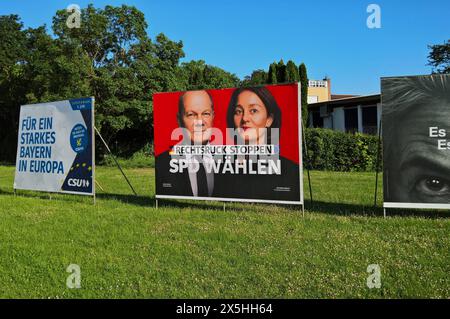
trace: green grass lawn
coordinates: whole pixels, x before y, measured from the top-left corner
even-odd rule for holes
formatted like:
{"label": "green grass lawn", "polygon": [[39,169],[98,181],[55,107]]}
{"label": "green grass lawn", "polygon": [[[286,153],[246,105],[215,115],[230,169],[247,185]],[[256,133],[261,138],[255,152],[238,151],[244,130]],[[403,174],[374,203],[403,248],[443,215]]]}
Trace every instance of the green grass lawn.
{"label": "green grass lawn", "polygon": [[[15,197],[12,190],[14,167],[0,165],[0,297],[7,298],[326,298],[389,298],[422,297],[450,298],[450,212],[390,210],[385,220],[381,208],[373,208],[374,173],[351,173],[311,172],[314,203],[306,202],[306,213],[303,219],[298,207],[252,204],[227,203],[225,212],[222,203],[214,202],[160,201],[159,208],[155,208],[153,179],[154,169],[125,169],[139,196],[131,196],[129,188],[117,169],[98,167],[97,178],[104,191],[98,190],[96,206],[90,197],[67,195],[53,195],[20,191]],[[68,264],[78,264],[81,268],[81,289],[68,289],[66,285]],[[381,289],[369,289],[366,284],[368,264],[378,264],[381,269]],[[305,198],[310,197],[305,177]],[[382,195],[380,186],[378,199],[381,206]]]}

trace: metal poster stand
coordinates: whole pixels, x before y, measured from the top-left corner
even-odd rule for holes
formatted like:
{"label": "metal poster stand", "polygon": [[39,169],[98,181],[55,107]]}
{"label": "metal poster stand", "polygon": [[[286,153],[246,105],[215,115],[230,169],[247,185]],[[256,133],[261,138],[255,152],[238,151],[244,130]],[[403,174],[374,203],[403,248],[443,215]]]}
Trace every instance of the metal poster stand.
{"label": "metal poster stand", "polygon": [[[378,206],[377,205],[377,200],[378,182],[378,169],[380,161],[381,143],[381,132],[382,126],[381,128],[382,123],[380,119],[379,124],[378,140],[377,151],[376,170],[375,190],[374,193],[374,207]],[[383,207],[383,210],[384,218],[386,218],[386,208]]]}
{"label": "metal poster stand", "polygon": [[101,140],[105,146],[107,150],[112,157],[115,163],[124,177],[126,181],[130,187],[133,193],[137,196],[137,194],[127,177],[123,171],[121,167],[117,161],[115,157],[108,146],[106,142],[101,135],[98,129],[94,126],[94,128]]}
{"label": "metal poster stand", "polygon": [[93,203],[95,206],[96,202],[96,184],[95,173],[96,169],[95,164],[95,135],[94,131],[95,127],[94,125],[95,121],[94,115],[95,116],[94,110],[95,108],[95,97],[91,97],[92,99],[91,116],[92,120],[91,125],[91,129],[92,149],[92,159],[93,175],[92,177],[93,181],[92,185],[93,191]]}
{"label": "metal poster stand", "polygon": [[[311,181],[310,176],[310,172],[307,164],[303,166],[306,168],[308,180],[309,188],[310,195],[311,205],[313,204],[313,199]],[[303,143],[305,151],[305,155],[307,162],[305,163],[309,164],[307,147],[306,140],[305,131],[303,123],[302,122],[302,127]],[[303,202],[302,209],[303,215],[304,217],[304,204]]]}

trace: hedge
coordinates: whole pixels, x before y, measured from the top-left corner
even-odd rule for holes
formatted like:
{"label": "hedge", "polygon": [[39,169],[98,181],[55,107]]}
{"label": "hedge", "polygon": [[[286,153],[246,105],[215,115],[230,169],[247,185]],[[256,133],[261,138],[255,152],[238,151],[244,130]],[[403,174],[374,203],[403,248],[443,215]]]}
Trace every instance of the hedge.
{"label": "hedge", "polygon": [[[305,134],[308,153],[308,158],[305,154],[305,149],[303,149],[303,156],[305,167],[309,169],[332,171],[375,171],[377,156],[378,137],[373,135],[358,134],[350,134],[342,132],[319,128],[307,128]],[[154,167],[153,148],[153,144],[149,144],[144,148],[137,152],[130,158],[118,158],[119,163],[125,168],[138,167]],[[115,163],[109,155],[105,155],[101,165],[115,166]],[[380,154],[380,159],[379,170],[381,170],[382,159]]]}
{"label": "hedge", "polygon": [[[377,159],[378,136],[361,134],[361,133],[352,134],[320,128],[307,128],[305,134],[308,156],[305,155],[305,150],[303,150],[303,155],[305,166],[310,169],[318,170],[337,171],[375,171]],[[381,168],[381,151],[379,169]]]}

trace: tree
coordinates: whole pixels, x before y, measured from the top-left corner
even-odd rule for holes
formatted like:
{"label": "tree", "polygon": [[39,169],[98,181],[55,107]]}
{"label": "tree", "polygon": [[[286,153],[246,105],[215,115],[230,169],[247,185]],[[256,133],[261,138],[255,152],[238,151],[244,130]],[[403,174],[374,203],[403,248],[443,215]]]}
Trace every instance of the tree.
{"label": "tree", "polygon": [[289,83],[296,82],[300,81],[299,80],[299,71],[297,67],[293,61],[289,60],[286,66],[286,77],[285,81]]}
{"label": "tree", "polygon": [[194,61],[182,63],[181,68],[183,75],[186,80],[186,84],[185,89],[188,90],[207,89],[222,88],[226,88],[239,86],[240,82],[238,77],[235,75],[225,71],[222,69],[214,66],[208,65],[202,60]]}
{"label": "tree", "polygon": [[[52,20],[53,35],[47,34],[45,26],[25,29],[17,15],[0,16],[0,101],[0,125],[2,129],[0,155],[0,160],[14,161],[17,141],[17,130],[20,105],[87,96],[94,96],[96,100],[95,124],[108,143],[116,142],[120,156],[128,156],[149,144],[153,138],[153,104],[152,97],[155,92],[234,87],[244,85],[276,84],[295,77],[290,63],[285,67],[283,61],[271,63],[268,74],[263,70],[256,70],[242,82],[237,76],[215,66],[209,65],[202,60],[179,63],[184,56],[182,41],[173,41],[161,32],[152,40],[146,32],[148,26],[143,13],[134,7],[125,5],[100,8],[89,5],[81,10],[81,28],[68,28],[66,24],[69,13],[65,10],[58,10]],[[102,143],[96,143],[100,157],[104,153]]]}
{"label": "tree", "polygon": [[0,16],[0,33],[2,41],[0,41],[0,65],[1,75],[6,75],[7,71],[13,66],[17,63],[23,60],[24,55],[25,39],[25,35],[22,31],[23,25],[18,15],[11,15],[7,16]]}
{"label": "tree", "polygon": [[259,70],[254,71],[251,76],[252,82],[255,85],[261,85],[267,83],[267,73],[263,70],[261,69],[257,69]]}
{"label": "tree", "polygon": [[238,77],[235,75],[225,71],[221,68],[209,65],[206,65],[203,71],[203,76],[205,83],[205,89],[212,88],[227,88],[239,86],[240,81]]}
{"label": "tree", "polygon": [[[72,45],[80,49],[80,54],[88,59],[90,67],[87,77],[91,93],[96,99],[96,125],[108,143],[114,141],[119,143],[121,155],[128,155],[138,150],[151,141],[153,135],[152,128],[152,92],[181,90],[185,88],[185,83],[179,65],[180,59],[184,57],[183,45],[181,41],[176,42],[171,40],[162,33],[158,34],[155,43],[150,39],[146,31],[148,25],[142,12],[132,6],[123,5],[119,7],[107,6],[103,9],[98,9],[91,5],[81,10],[82,23],[80,28],[68,29],[65,24],[68,14],[65,10],[58,11],[53,19],[53,29],[58,41],[68,45]],[[102,148],[101,144],[97,143],[98,147]]]}
{"label": "tree", "polygon": [[286,66],[284,63],[283,59],[281,59],[276,66],[276,69],[277,83],[285,83],[286,81]]}
{"label": "tree", "polygon": [[25,33],[22,29],[23,25],[17,15],[11,15],[7,16],[0,16],[0,52],[0,125],[2,134],[0,134],[0,161],[2,158],[13,162],[17,139],[17,124],[20,104],[25,101],[24,85],[26,84],[23,78],[23,67],[25,59],[26,47],[26,37]]}
{"label": "tree", "polygon": [[252,72],[251,76],[246,76],[240,85],[245,86],[254,86],[263,85],[267,83],[268,79],[268,75],[264,70],[260,69],[259,69]]}
{"label": "tree", "polygon": [[299,67],[299,76],[301,84],[301,95],[302,115],[303,123],[304,127],[307,127],[308,121],[308,105],[307,101],[308,91],[308,79],[306,66],[303,62]]}
{"label": "tree", "polygon": [[433,68],[433,73],[450,73],[450,40],[447,40],[447,42],[443,44],[439,45],[432,45],[427,47],[431,50],[428,56],[428,65],[431,65]]}
{"label": "tree", "polygon": [[34,28],[29,28],[25,30],[18,16],[2,16],[0,20],[0,32],[3,40],[0,49],[0,125],[5,133],[1,135],[3,148],[0,152],[0,158],[13,161],[16,148],[18,122],[20,105],[64,99],[68,97],[88,95],[90,90],[85,80],[87,73],[86,63],[77,48],[72,45],[66,44],[56,40],[47,34],[45,26]]}
{"label": "tree", "polygon": [[[69,13],[65,10],[58,10],[52,20],[52,26],[54,37],[47,34],[45,26],[34,29],[24,29],[18,16],[0,16],[0,124],[2,128],[0,158],[14,161],[17,138],[17,124],[20,105],[87,96],[94,96],[96,100],[95,124],[108,143],[117,142],[120,155],[127,156],[149,144],[153,138],[153,128],[152,124],[153,108],[152,96],[154,92],[175,91],[200,88],[213,88],[234,87],[240,84],[239,77],[215,66],[207,65],[202,61],[192,61],[186,64],[180,65],[180,60],[185,56],[182,41],[173,41],[161,32],[153,41],[146,32],[148,26],[143,13],[134,7],[125,5],[96,8],[91,4],[81,10],[81,28],[68,28],[66,24]],[[102,143],[96,143],[100,157],[104,152]]]}
{"label": "tree", "polygon": [[267,82],[269,84],[277,84],[277,64],[274,62],[269,66]]}

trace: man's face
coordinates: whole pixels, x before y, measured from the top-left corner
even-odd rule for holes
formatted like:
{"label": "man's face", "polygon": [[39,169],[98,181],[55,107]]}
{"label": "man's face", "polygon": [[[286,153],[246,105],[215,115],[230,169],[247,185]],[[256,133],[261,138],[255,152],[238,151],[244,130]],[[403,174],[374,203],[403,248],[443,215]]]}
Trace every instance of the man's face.
{"label": "man's face", "polygon": [[[449,117],[450,105],[442,103],[430,107],[421,104],[415,111],[410,111],[402,117],[402,122],[399,126],[396,136],[396,142],[397,156],[389,165],[390,176],[389,183],[390,192],[396,201],[403,202],[446,203],[450,203],[450,149],[438,149],[438,140],[450,141],[450,121]],[[446,137],[430,137],[430,127],[437,127],[447,132]]]}
{"label": "man's face", "polygon": [[212,102],[206,91],[191,91],[186,93],[183,98],[184,106],[183,124],[189,133],[189,136],[192,141],[197,144],[204,144],[211,138],[211,130],[214,118],[214,114],[212,106]]}

